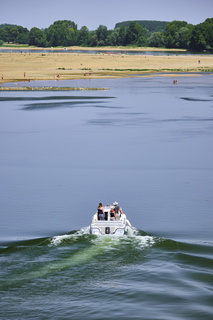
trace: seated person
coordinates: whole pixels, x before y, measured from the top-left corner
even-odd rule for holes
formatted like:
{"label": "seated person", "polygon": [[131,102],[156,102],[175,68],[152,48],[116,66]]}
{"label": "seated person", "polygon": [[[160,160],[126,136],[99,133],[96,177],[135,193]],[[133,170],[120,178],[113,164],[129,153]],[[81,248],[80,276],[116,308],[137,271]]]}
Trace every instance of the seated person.
{"label": "seated person", "polygon": [[115,220],[116,218],[115,214],[114,207],[110,210],[110,220]]}

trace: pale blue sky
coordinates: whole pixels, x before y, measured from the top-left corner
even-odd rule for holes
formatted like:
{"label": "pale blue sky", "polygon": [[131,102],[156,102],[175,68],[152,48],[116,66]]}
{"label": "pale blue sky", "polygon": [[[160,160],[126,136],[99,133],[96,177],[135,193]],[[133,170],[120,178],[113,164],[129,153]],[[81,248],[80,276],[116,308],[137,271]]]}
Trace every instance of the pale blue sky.
{"label": "pale blue sky", "polygon": [[78,29],[85,25],[91,30],[95,30],[101,24],[107,26],[108,29],[113,29],[117,22],[129,20],[152,20],[169,21],[178,20],[185,21],[189,23],[196,24],[203,22],[207,18],[213,18],[213,0],[154,0],[133,0],[129,1],[125,0],[42,0],[1,0],[0,15],[0,24],[7,23],[20,25],[29,29],[33,27],[45,28],[57,20],[69,20],[73,21],[78,25]]}

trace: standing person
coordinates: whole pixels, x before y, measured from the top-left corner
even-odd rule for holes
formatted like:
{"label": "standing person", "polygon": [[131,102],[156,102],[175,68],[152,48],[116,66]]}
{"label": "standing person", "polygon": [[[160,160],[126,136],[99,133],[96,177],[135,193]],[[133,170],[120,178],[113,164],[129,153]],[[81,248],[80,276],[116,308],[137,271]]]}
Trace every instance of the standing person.
{"label": "standing person", "polygon": [[122,211],[119,205],[118,206],[118,202],[115,201],[114,204],[113,202],[115,215],[116,220],[119,219],[122,212]]}
{"label": "standing person", "polygon": [[102,203],[99,203],[98,207],[97,208],[97,212],[98,220],[105,220],[104,217],[104,212],[103,208]]}

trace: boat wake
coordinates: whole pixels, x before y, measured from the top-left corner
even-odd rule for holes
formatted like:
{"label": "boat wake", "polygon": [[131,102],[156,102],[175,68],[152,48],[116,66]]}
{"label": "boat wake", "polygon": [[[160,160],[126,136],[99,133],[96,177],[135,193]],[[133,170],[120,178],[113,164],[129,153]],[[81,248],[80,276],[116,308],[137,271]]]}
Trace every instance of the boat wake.
{"label": "boat wake", "polygon": [[69,234],[55,236],[50,239],[49,247],[54,246],[66,245],[71,244],[75,242],[83,241],[84,238],[87,242],[93,245],[99,246],[112,244],[116,245],[121,244],[127,244],[131,243],[135,245],[137,244],[140,248],[151,246],[156,243],[156,237],[150,236],[144,232],[133,227],[129,228],[129,231],[127,235],[115,235],[111,234],[97,235],[91,235],[90,230],[90,226],[87,226]]}
{"label": "boat wake", "polygon": [[[8,274],[7,285],[16,282],[32,280],[38,278],[42,278],[55,275],[59,272],[69,272],[69,270],[78,270],[88,268],[95,268],[95,266],[104,262],[106,266],[106,255],[108,266],[115,265],[138,262],[151,247],[154,246],[157,240],[155,237],[148,235],[144,232],[135,228],[131,227],[131,235],[115,235],[111,234],[97,235],[90,234],[90,226],[76,230],[67,234],[54,236],[49,238],[38,239],[31,240],[20,242],[9,247],[3,249],[4,253],[11,254],[12,260],[15,257],[17,273]],[[25,257],[25,263],[23,260],[23,254]],[[28,263],[28,255],[30,263]]]}
{"label": "boat wake", "polygon": [[[112,234],[96,235],[90,234],[88,226],[79,230],[64,234],[51,237],[12,242],[0,250],[1,268],[1,300],[7,304],[4,310],[10,310],[12,304],[7,295],[5,299],[5,291],[9,294],[10,298],[20,297],[34,307],[34,298],[40,297],[39,303],[52,301],[54,305],[60,295],[60,300],[67,302],[66,306],[72,304],[67,320],[78,302],[79,314],[76,318],[81,318],[82,312],[82,301],[86,306],[91,305],[91,299],[96,302],[91,312],[93,316],[106,299],[106,306],[110,311],[110,317],[103,317],[102,309],[98,315],[98,319],[112,319],[117,311],[117,305],[121,303],[124,311],[128,303],[133,304],[131,312],[134,316],[134,308],[141,310],[147,306],[147,300],[159,302],[163,297],[164,305],[173,306],[175,300],[187,305],[193,301],[191,311],[196,310],[197,302],[194,292],[198,298],[205,293],[202,299],[208,302],[199,306],[199,316],[204,314],[204,319],[206,314],[208,319],[212,318],[211,305],[212,291],[210,286],[212,275],[212,243],[187,243],[149,235],[141,230],[134,228],[132,235],[117,235]],[[158,319],[157,313],[153,313],[148,319]],[[166,319],[171,319],[173,314],[173,307],[171,311]],[[34,310],[24,318],[30,318]],[[189,319],[198,319],[195,315]],[[42,316],[39,311],[38,320]],[[205,310],[209,310],[208,315]]]}

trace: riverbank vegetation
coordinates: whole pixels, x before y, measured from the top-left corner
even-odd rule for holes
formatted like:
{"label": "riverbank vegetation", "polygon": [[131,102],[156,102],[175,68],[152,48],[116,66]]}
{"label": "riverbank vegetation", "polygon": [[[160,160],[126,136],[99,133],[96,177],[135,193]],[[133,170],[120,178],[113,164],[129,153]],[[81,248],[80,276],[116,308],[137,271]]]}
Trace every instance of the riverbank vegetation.
{"label": "riverbank vegetation", "polygon": [[60,20],[55,22],[45,29],[41,29],[34,27],[29,30],[21,26],[6,24],[0,24],[0,45],[12,43],[29,46],[46,47],[55,47],[60,46],[64,47],[71,46],[92,47],[111,46],[129,46],[142,47],[171,48],[193,50],[197,51],[213,49],[213,18],[209,18],[197,25],[193,25],[183,21],[161,22],[163,21],[128,21],[117,23],[113,30],[108,30],[106,26],[100,25],[95,31],[89,31],[85,25],[79,29],[74,21],[66,20]]}

